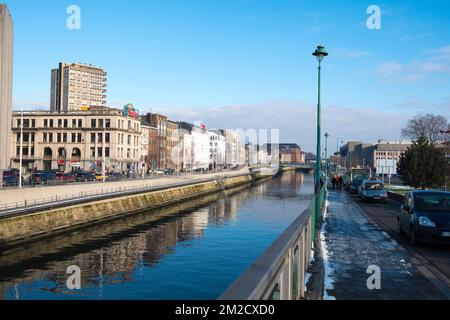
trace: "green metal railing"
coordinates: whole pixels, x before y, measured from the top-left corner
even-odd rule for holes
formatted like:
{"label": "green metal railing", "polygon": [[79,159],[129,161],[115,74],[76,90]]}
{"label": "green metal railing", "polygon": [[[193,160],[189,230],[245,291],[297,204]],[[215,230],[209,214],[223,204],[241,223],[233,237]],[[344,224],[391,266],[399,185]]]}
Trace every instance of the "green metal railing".
{"label": "green metal railing", "polygon": [[[304,298],[305,294],[305,276],[310,265],[311,261],[311,250],[315,237],[316,227],[321,220],[327,191],[326,180],[323,176],[323,185],[318,195],[314,197],[309,206],[267,250],[219,297],[219,300],[298,300]],[[319,197],[320,208],[315,208],[316,197]]]}

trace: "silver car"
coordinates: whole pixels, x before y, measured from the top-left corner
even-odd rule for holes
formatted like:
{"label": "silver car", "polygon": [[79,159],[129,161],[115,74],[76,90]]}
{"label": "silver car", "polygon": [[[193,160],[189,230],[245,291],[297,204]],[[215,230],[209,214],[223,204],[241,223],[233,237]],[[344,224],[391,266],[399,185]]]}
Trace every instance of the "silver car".
{"label": "silver car", "polygon": [[361,185],[360,188],[359,194],[362,201],[370,201],[368,200],[376,201],[380,201],[386,203],[387,203],[387,191],[385,190],[383,182],[371,180],[364,180]]}

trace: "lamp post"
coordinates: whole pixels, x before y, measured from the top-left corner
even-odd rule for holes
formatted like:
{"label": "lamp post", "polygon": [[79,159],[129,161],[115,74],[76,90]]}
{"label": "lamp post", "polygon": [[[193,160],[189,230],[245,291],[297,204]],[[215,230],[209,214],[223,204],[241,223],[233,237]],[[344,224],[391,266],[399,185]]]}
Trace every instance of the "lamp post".
{"label": "lamp post", "polygon": [[328,146],[328,139],[330,135],[329,135],[327,131],[325,134],[325,174],[327,178],[328,176],[328,156],[327,152]]}
{"label": "lamp post", "polygon": [[[446,130],[448,131],[442,131],[439,133],[444,134],[445,139],[444,140],[444,141],[445,154],[447,161],[449,156],[448,151],[449,147],[448,146],[448,135],[450,132],[450,130]],[[444,185],[444,189],[447,190],[447,178]]]}
{"label": "lamp post", "polygon": [[18,188],[21,189],[22,187],[22,173],[23,155],[23,136],[24,118],[24,113],[22,109],[21,113],[20,130],[20,140],[19,167],[19,175]]}
{"label": "lamp post", "polygon": [[313,54],[317,58],[318,64],[318,94],[317,117],[317,148],[316,153],[317,157],[316,166],[316,178],[315,195],[316,193],[315,206],[316,210],[315,211],[316,214],[315,219],[317,220],[321,208],[320,203],[320,196],[319,198],[321,187],[320,181],[321,173],[321,63],[328,54],[325,50],[324,46],[319,45]]}

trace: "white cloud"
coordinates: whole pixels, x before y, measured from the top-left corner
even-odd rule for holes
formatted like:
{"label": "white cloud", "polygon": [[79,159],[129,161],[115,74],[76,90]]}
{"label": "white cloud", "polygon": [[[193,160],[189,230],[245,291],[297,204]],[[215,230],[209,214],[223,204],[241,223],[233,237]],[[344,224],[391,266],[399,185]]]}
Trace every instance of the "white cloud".
{"label": "white cloud", "polygon": [[[165,109],[153,110],[167,115],[173,120],[193,122],[201,119],[209,128],[241,129],[245,130],[252,129],[279,129],[281,142],[297,143],[305,150],[314,152],[316,141],[316,108],[313,104],[301,103],[295,103],[284,101],[275,101],[266,103],[247,105],[238,105],[221,107],[182,109]],[[408,117],[401,113],[377,110],[369,108],[351,108],[333,105],[335,106],[324,106],[322,124],[323,134],[327,131],[331,134],[329,149],[334,151],[337,137],[347,140],[359,140],[376,142],[379,138],[392,139],[399,139],[401,129],[404,125]]]}
{"label": "white cloud", "polygon": [[438,49],[430,49],[423,51],[427,56],[427,58],[421,61],[414,61],[410,63],[404,64],[392,61],[384,62],[379,65],[376,70],[376,74],[384,80],[397,82],[412,83],[427,79],[434,75],[450,75],[450,46],[446,46]]}

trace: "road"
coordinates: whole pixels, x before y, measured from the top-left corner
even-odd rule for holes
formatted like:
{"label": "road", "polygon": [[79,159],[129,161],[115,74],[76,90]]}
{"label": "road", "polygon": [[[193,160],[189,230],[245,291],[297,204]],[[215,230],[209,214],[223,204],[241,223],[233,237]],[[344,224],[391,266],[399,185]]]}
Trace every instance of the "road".
{"label": "road", "polygon": [[396,230],[396,213],[400,205],[398,202],[390,201],[386,204],[378,203],[364,203],[355,195],[351,195],[354,201],[372,221],[378,225],[392,238],[406,249],[412,257],[416,267],[450,300],[450,246],[440,245],[422,244],[414,246],[410,244],[408,236],[403,235],[399,235]]}

